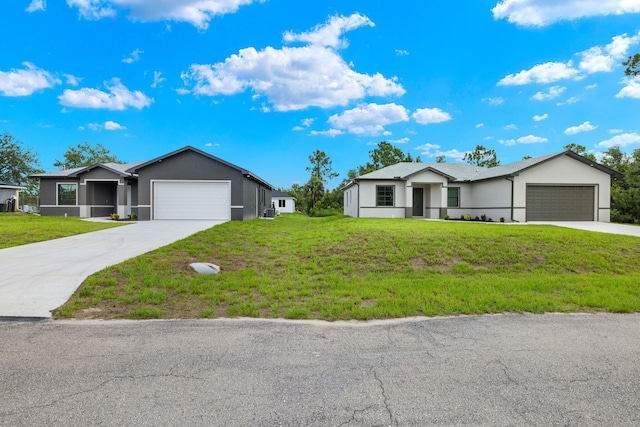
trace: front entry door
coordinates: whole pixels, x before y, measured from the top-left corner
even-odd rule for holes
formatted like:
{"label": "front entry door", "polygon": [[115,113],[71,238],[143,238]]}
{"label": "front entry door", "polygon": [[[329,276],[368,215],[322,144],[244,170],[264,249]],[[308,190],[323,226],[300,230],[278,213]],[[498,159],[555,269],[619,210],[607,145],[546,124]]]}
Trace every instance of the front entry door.
{"label": "front entry door", "polygon": [[415,217],[420,217],[424,216],[423,188],[413,188],[413,211],[412,215]]}

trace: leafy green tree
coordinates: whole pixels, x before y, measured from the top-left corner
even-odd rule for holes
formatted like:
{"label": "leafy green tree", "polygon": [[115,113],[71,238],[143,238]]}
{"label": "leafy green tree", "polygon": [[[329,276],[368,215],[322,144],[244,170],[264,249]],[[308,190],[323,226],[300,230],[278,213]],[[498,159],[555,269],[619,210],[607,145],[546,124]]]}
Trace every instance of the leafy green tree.
{"label": "leafy green tree", "polygon": [[405,154],[402,150],[385,141],[379,143],[377,147],[369,152],[369,156],[371,160],[364,165],[358,167],[357,174],[360,176],[380,169],[389,166],[402,162],[420,162],[421,160],[419,156],[414,160],[409,151]]}
{"label": "leafy green tree", "polygon": [[309,209],[313,209],[320,200],[324,197],[325,191],[325,184],[330,180],[338,176],[338,174],[332,171],[332,162],[325,152],[316,149],[309,157],[310,166],[305,169],[311,172],[310,180],[304,185],[304,193]]}
{"label": "leafy green tree", "polygon": [[29,175],[40,172],[36,167],[39,163],[37,154],[28,149],[23,147],[21,142],[17,140],[9,133],[5,133],[0,136],[0,180],[20,185],[27,185],[29,182]]}
{"label": "leafy green tree", "polygon": [[597,158],[593,154],[587,153],[586,147],[585,146],[573,143],[568,144],[563,147],[566,150],[568,150],[580,155],[591,160],[595,162],[597,162]]}
{"label": "leafy green tree", "polygon": [[56,160],[54,164],[55,167],[67,169],[88,166],[98,163],[111,163],[109,162],[119,163],[120,161],[116,156],[111,154],[109,149],[106,148],[100,144],[93,146],[88,142],[85,142],[81,144],[80,143],[75,147],[69,146],[67,151],[64,154],[64,160]]}
{"label": "leafy green tree", "polygon": [[497,158],[496,152],[492,149],[490,150],[481,145],[477,145],[474,151],[466,153],[463,158],[463,160],[472,165],[489,168],[499,166],[501,162]]}
{"label": "leafy green tree", "polygon": [[446,163],[446,157],[443,155],[441,155],[436,157],[436,163]]}
{"label": "leafy green tree", "polygon": [[632,56],[628,57],[627,61],[623,62],[622,65],[626,67],[625,70],[625,75],[629,76],[634,77],[640,76],[640,53],[637,53]]}
{"label": "leafy green tree", "polygon": [[530,159],[533,157],[529,155],[524,155],[526,156],[523,156],[522,160],[525,160]]}
{"label": "leafy green tree", "polygon": [[622,174],[612,182],[611,195],[611,220],[614,222],[631,223],[640,223],[640,149],[634,150],[632,154],[628,155],[621,151],[619,147],[612,147],[603,153],[602,164]]}

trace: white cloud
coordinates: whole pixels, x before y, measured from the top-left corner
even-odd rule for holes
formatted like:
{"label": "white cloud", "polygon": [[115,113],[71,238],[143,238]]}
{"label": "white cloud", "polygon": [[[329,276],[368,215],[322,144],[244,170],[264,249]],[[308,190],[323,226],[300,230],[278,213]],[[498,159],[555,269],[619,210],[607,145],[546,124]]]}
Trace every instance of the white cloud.
{"label": "white cloud", "polygon": [[595,130],[598,126],[594,126],[589,122],[591,121],[587,121],[582,124],[577,126],[572,126],[566,129],[564,132],[567,135],[574,135],[578,133],[587,132]]}
{"label": "white cloud", "polygon": [[610,148],[616,146],[623,147],[632,144],[636,144],[640,143],[640,134],[633,132],[635,133],[629,133],[618,135],[610,139],[601,142],[596,145],[597,148]]}
{"label": "white cloud", "polygon": [[568,98],[566,101],[557,103],[556,105],[558,106],[575,104],[576,103],[580,101],[580,98],[576,97],[570,97],[572,98]]}
{"label": "white cloud", "polygon": [[108,17],[116,17],[116,11],[110,4],[108,0],[66,0],[68,7],[77,7],[81,17],[90,20],[97,20]]}
{"label": "white cloud", "polygon": [[[631,38],[626,34],[615,36],[610,43],[604,46],[595,46],[577,54],[582,58],[577,68],[573,66],[573,61],[563,62],[549,62],[536,65],[529,69],[523,70],[518,73],[508,75],[498,82],[497,86],[512,86],[525,85],[533,83],[546,84],[565,79],[581,80],[588,74],[599,72],[611,72],[616,65],[626,56],[630,47],[640,43],[640,32]],[[533,0],[512,0],[516,2],[529,2]],[[640,11],[640,0],[629,0],[638,3]],[[579,4],[582,0],[569,0]],[[600,0],[604,2],[613,0]],[[590,88],[596,87],[592,85]]]}
{"label": "white cloud", "polygon": [[66,0],[69,6],[78,8],[80,16],[89,20],[97,20],[107,17],[116,17],[118,10],[127,10],[129,20],[144,22],[167,20],[190,23],[197,28],[203,30],[207,29],[211,20],[216,16],[234,13],[242,6],[258,2],[262,3],[266,0],[164,0],[160,1],[142,0]]}
{"label": "white cloud", "polygon": [[318,25],[313,29],[307,32],[297,34],[290,31],[285,32],[283,36],[283,40],[288,43],[295,42],[301,42],[309,45],[316,46],[338,48],[347,47],[347,42],[340,38],[344,33],[358,28],[364,26],[374,27],[376,25],[367,17],[356,13],[347,17],[343,16],[332,16],[327,23]]}
{"label": "white cloud", "polygon": [[640,78],[634,78],[624,79],[623,83],[627,85],[621,89],[616,96],[616,98],[624,98],[626,97],[631,98],[640,99]]}
{"label": "white cloud", "polygon": [[409,52],[407,50],[395,49],[395,52],[397,56],[408,56],[409,54]]}
{"label": "white cloud", "polygon": [[621,129],[611,129],[607,132],[610,134],[617,134],[622,133],[625,131]]}
{"label": "white cloud", "polygon": [[361,104],[357,107],[351,110],[347,110],[340,114],[333,115],[328,119],[328,123],[335,129],[340,129],[352,134],[376,136],[376,135],[385,134],[384,126],[395,123],[401,122],[405,122],[409,120],[408,110],[404,107],[393,103],[380,105],[373,103],[368,104]]}
{"label": "white cloud", "polygon": [[58,97],[61,105],[65,106],[81,108],[90,108],[116,110],[124,110],[128,107],[140,109],[150,106],[153,100],[140,91],[131,91],[124,86],[117,77],[108,82],[105,82],[105,86],[109,93],[96,89],[90,88],[83,88],[79,90],[65,90],[63,94]]}
{"label": "white cloud", "polygon": [[613,37],[611,43],[603,47],[597,46],[580,53],[582,60],[579,65],[580,68],[590,74],[598,72],[611,72],[615,66],[619,63],[621,59],[625,57],[630,47],[640,42],[640,33],[633,37],[629,37],[625,34]]}
{"label": "white cloud", "polygon": [[538,122],[546,120],[549,116],[546,112],[545,114],[541,115],[535,115],[533,118],[534,121]]}
{"label": "white cloud", "polygon": [[140,60],[140,55],[145,52],[144,51],[140,49],[136,49],[130,53],[130,55],[122,59],[122,62],[130,64],[136,62]]}
{"label": "white cloud", "polygon": [[475,125],[475,128],[482,128],[486,125],[483,123],[479,123]]}
{"label": "white cloud", "polygon": [[123,126],[116,122],[112,121],[106,121],[104,124],[104,129],[107,130],[123,130],[127,128]]}
{"label": "white cloud", "polygon": [[587,86],[586,85],[585,89],[590,90],[592,90],[598,87],[598,84],[592,84]]}
{"label": "white cloud", "polygon": [[304,127],[300,126],[295,126],[291,129],[294,131],[301,131],[305,129]]}
{"label": "white cloud", "polygon": [[517,139],[501,140],[503,139],[498,140],[499,143],[506,146],[512,146],[518,144],[526,144],[543,143],[548,142],[548,139],[546,138],[533,135],[527,135]]}
{"label": "white cloud", "polygon": [[450,115],[442,110],[438,108],[424,108],[422,109],[418,109],[412,114],[412,118],[418,123],[423,125],[430,124],[440,123],[448,121],[452,119]]}
{"label": "white cloud", "polygon": [[28,96],[39,90],[50,88],[62,83],[59,78],[44,70],[39,68],[28,62],[24,62],[25,69],[12,69],[7,72],[0,71],[0,94],[4,96]]}
{"label": "white cloud", "polygon": [[344,134],[344,132],[340,130],[336,129],[330,129],[326,131],[318,131],[312,130],[309,135],[316,136],[320,135],[322,136],[326,136],[333,137],[338,136]]}
{"label": "white cloud", "polygon": [[402,138],[394,140],[390,140],[387,142],[399,144],[403,144],[408,142],[411,140],[407,137],[403,137],[405,138]]}
{"label": "white cloud", "polygon": [[78,86],[79,84],[83,79],[70,74],[63,74],[66,80],[66,83],[72,86]]}
{"label": "white cloud", "polygon": [[503,129],[506,130],[517,130],[518,128],[518,126],[514,124],[510,124],[503,126]]}
{"label": "white cloud", "polygon": [[[181,74],[185,85],[191,86],[193,94],[212,96],[237,94],[249,88],[256,94],[266,96],[276,111],[300,110],[312,106],[324,108],[347,105],[354,100],[362,99],[366,96],[398,96],[405,93],[404,88],[393,79],[388,79],[378,73],[372,75],[356,73],[333,48],[315,44],[301,47],[284,47],[280,50],[269,47],[259,51],[252,47],[242,49],[222,62],[211,65],[192,64],[189,71]],[[304,39],[315,39],[311,33],[305,33]],[[323,26],[315,28],[324,34]],[[328,36],[324,35],[317,40],[323,40]],[[359,18],[356,22],[365,23]]]}
{"label": "white cloud", "polygon": [[315,122],[316,118],[306,118],[300,121],[304,127],[309,127]]}
{"label": "white cloud", "polygon": [[414,148],[421,151],[421,155],[429,157],[436,157],[443,156],[447,158],[450,158],[461,161],[468,152],[461,152],[456,149],[453,149],[445,151],[441,151],[441,145],[427,143]]}
{"label": "white cloud", "polygon": [[496,97],[492,98],[482,98],[481,102],[485,102],[491,105],[495,106],[500,105],[504,103],[504,99],[501,97]]}
{"label": "white cloud", "polygon": [[556,98],[566,91],[566,87],[560,86],[551,86],[547,92],[538,92],[531,97],[532,100],[543,101],[552,99]]}
{"label": "white cloud", "polygon": [[154,71],[154,77],[152,85],[151,83],[151,88],[155,88],[162,84],[165,80],[166,82],[166,78],[161,77],[162,75],[162,73],[158,71]]}
{"label": "white cloud", "polygon": [[29,13],[37,11],[45,11],[46,9],[46,0],[32,0],[30,4],[26,9],[26,12],[30,12]]}
{"label": "white cloud", "polygon": [[640,12],[640,2],[633,0],[501,0],[492,10],[494,19],[507,19],[511,23],[524,26],[545,26],[563,20],[572,20],[587,17],[595,16],[618,15]]}
{"label": "white cloud", "polygon": [[[89,123],[87,126],[92,130],[98,131],[99,130],[107,130],[111,131],[120,130],[124,130],[127,128],[113,121],[107,121],[103,124],[97,123]],[[80,126],[79,129],[84,131],[84,127]]]}
{"label": "white cloud", "polygon": [[498,82],[498,86],[502,86],[525,85],[535,83],[548,84],[562,79],[575,78],[580,72],[573,67],[572,60],[566,63],[554,62],[549,62],[537,65],[527,70],[523,70],[518,73],[508,75]]}

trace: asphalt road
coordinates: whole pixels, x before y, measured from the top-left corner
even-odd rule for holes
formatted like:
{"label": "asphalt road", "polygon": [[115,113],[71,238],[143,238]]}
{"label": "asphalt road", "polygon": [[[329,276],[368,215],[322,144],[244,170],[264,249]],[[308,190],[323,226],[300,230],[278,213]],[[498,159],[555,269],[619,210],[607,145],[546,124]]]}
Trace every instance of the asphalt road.
{"label": "asphalt road", "polygon": [[306,426],[545,425],[640,425],[640,315],[548,315],[508,315],[422,319],[367,323],[339,323],[244,320],[119,322],[82,322],[0,323],[0,426],[169,426]]}

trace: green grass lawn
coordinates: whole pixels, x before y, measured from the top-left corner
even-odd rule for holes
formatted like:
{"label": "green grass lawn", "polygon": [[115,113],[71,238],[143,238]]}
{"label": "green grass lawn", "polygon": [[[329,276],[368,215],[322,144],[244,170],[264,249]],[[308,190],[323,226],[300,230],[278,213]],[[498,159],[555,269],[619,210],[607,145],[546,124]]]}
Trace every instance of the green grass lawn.
{"label": "green grass lawn", "polygon": [[121,225],[116,223],[100,223],[83,221],[77,218],[67,217],[43,217],[36,215],[13,213],[0,213],[0,249],[59,238],[100,230],[111,227]]}
{"label": "green grass lawn", "polygon": [[[56,317],[145,318],[257,317],[307,319],[364,319],[511,312],[640,312],[640,239],[550,226],[425,221],[397,219],[356,219],[344,217],[310,218],[299,215],[288,215],[269,221],[229,222],[105,270],[89,277],[68,302],[57,311]],[[215,276],[196,275],[188,265],[192,262],[211,262],[221,266],[221,273]]]}

